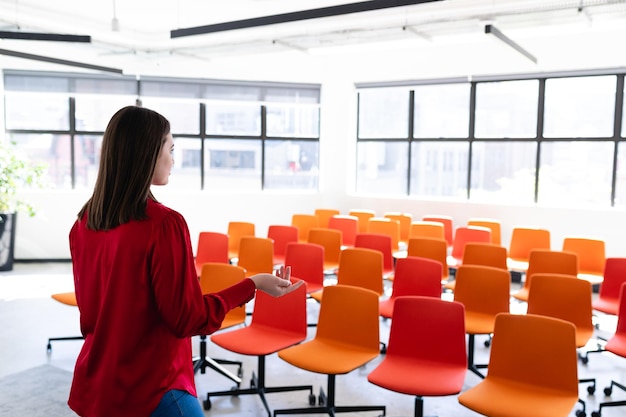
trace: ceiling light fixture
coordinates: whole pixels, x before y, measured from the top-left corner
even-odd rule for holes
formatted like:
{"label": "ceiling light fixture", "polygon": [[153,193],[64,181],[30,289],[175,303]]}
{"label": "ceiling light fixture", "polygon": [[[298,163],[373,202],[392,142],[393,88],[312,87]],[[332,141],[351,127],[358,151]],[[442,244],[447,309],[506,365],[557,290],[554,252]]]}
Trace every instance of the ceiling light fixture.
{"label": "ceiling light fixture", "polygon": [[0,55],[12,56],[14,57],[58,64],[94,70],[99,71],[116,73],[119,74],[123,74],[123,71],[119,69],[94,65],[73,61],[26,53],[4,49],[0,49]]}
{"label": "ceiling light fixture", "polygon": [[512,48],[536,64],[538,62],[537,58],[518,44],[504,34],[494,26],[488,23],[485,27],[485,33],[490,34],[496,37],[496,38]]}
{"label": "ceiling light fixture", "polygon": [[292,22],[327,17],[337,16],[355,13],[385,9],[432,2],[443,0],[398,0],[394,1],[384,0],[372,0],[362,2],[352,3],[280,14],[220,23],[209,25],[187,28],[172,30],[170,37],[174,38],[204,34],[240,29],[264,26],[275,24]]}
{"label": "ceiling light fixture", "polygon": [[3,39],[32,40],[47,41],[68,42],[91,43],[91,37],[84,35],[55,34],[53,33],[40,33],[28,32],[0,31],[0,38]]}

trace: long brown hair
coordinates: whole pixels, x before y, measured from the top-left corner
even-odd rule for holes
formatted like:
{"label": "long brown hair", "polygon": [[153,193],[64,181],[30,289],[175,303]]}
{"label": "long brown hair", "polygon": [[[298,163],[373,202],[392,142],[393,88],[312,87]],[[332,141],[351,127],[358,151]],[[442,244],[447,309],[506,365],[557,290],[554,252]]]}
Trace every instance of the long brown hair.
{"label": "long brown hair", "polygon": [[132,220],[141,220],[146,218],[145,208],[148,198],[154,199],[150,189],[153,173],[166,136],[170,131],[170,125],[167,119],[155,111],[135,106],[129,106],[121,109],[113,115],[104,133],[98,174],[93,194],[80,211],[78,217],[82,218],[87,211],[87,227],[92,230],[105,231]]}

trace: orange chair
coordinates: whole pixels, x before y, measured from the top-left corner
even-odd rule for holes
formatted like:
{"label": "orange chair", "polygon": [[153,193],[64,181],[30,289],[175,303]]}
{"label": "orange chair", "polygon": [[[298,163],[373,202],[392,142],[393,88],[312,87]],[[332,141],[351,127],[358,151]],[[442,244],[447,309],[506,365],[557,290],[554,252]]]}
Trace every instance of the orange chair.
{"label": "orange chair", "polygon": [[606,259],[602,282],[600,286],[597,298],[593,300],[592,305],[593,309],[606,314],[617,315],[619,305],[620,289],[623,283],[626,282],[626,258],[619,258],[611,257]]}
{"label": "orange chair", "polygon": [[578,373],[575,342],[575,326],[570,322],[545,316],[508,314],[502,313],[496,318],[489,362],[489,371],[484,380],[460,394],[458,400],[460,404],[480,414],[488,416],[526,417],[568,417],[578,400]]}
{"label": "orange chair", "polygon": [[309,390],[309,403],[315,404],[315,396],[311,385],[267,387],[265,379],[266,357],[281,350],[302,342],[306,337],[307,333],[306,314],[306,286],[301,286],[294,291],[281,297],[273,297],[262,291],[257,292],[255,299],[251,323],[246,327],[218,334],[211,336],[211,340],[220,347],[239,354],[257,356],[257,369],[258,375],[252,374],[249,388],[238,388],[224,391],[208,392],[206,399],[203,404],[205,410],[209,410],[211,406],[211,397],[222,396],[233,396],[253,394],[258,394],[268,414],[271,417],[272,413],[265,394],[272,393]]}
{"label": "orange chair", "polygon": [[356,235],[358,232],[358,218],[353,216],[345,215],[335,215],[328,219],[328,228],[342,231],[342,247],[353,247],[354,245]]}
{"label": "orange chair", "polygon": [[228,235],[216,232],[201,232],[198,236],[198,246],[196,250],[196,272],[199,277],[202,272],[202,265],[208,262],[217,262],[225,264],[229,263],[228,248]]}
{"label": "orange chair", "polygon": [[379,355],[379,330],[378,295],[371,290],[347,285],[336,285],[323,288],[324,294],[320,309],[317,331],[313,339],[280,351],[278,355],[281,359],[298,368],[308,371],[327,375],[327,388],[325,392],[321,387],[317,406],[313,407],[274,410],[274,416],[282,414],[313,414],[326,413],[332,416],[340,412],[379,411],[384,415],[386,411],[385,405],[361,405],[339,406],[335,404],[336,375],[349,373],[368,363]]}
{"label": "orange chair", "polygon": [[400,234],[399,239],[401,244],[405,247],[408,242],[410,233],[410,229],[413,218],[410,213],[394,212],[387,212],[382,216],[390,219],[398,221],[400,228]]}
{"label": "orange chair", "polygon": [[[245,278],[245,271],[240,267],[226,263],[216,263],[211,262],[203,264],[199,280],[203,294],[208,294],[217,292],[236,284]],[[238,386],[241,382],[242,370],[242,362],[222,359],[211,358],[207,356],[206,335],[200,335],[200,350],[199,357],[193,358],[194,372],[204,374],[207,366],[236,383]],[[239,306],[229,311],[222,322],[220,329],[224,329],[245,323],[246,315],[245,306]],[[237,376],[233,374],[221,365],[236,365],[238,368]]]}
{"label": "orange chair", "polygon": [[323,289],[324,279],[324,250],[323,246],[311,243],[289,243],[286,248],[285,261],[285,266],[291,266],[291,277],[302,280],[306,282],[307,293],[317,292]]}
{"label": "orange chair", "polygon": [[341,250],[342,235],[341,231],[333,229],[323,228],[314,228],[309,230],[308,243],[312,243],[320,245],[324,248],[324,265],[325,273],[335,273],[339,265],[339,260],[342,249]]}
{"label": "orange chair", "polygon": [[[478,265],[489,266],[502,269],[507,270],[507,251],[505,247],[490,243],[468,242],[465,247],[461,264],[464,265]],[[445,283],[444,288],[453,291],[455,287],[455,280]]]}
{"label": "orange chair", "polygon": [[298,228],[291,225],[270,225],[268,228],[267,237],[272,239],[274,246],[273,259],[274,265],[280,266],[284,264],[285,260],[285,253],[287,244],[293,242],[298,242]]}
{"label": "orange chair", "polygon": [[237,265],[244,268],[246,277],[261,273],[273,273],[274,269],[274,262],[273,258],[274,252],[272,240],[268,238],[249,236],[243,236],[240,241],[240,245]]}
{"label": "orange chair", "polygon": [[486,228],[475,226],[462,226],[455,229],[453,244],[451,249],[451,253],[447,260],[448,266],[454,268],[462,263],[465,246],[468,242],[491,243],[491,230]]}
{"label": "orange chair", "polygon": [[448,247],[452,247],[453,243],[454,236],[454,225],[452,216],[442,215],[431,214],[425,215],[422,218],[423,221],[430,221],[442,223],[444,227],[444,236],[447,243]]}
{"label": "orange chair", "polygon": [[[605,350],[619,356],[626,358],[626,282],[620,286],[620,300],[617,317],[617,326],[614,334],[609,339],[605,347]],[[626,406],[626,400],[622,400],[620,401],[613,401],[601,402],[597,411],[592,413],[592,417],[601,417],[602,409],[606,407]],[[613,391],[613,387],[616,387],[626,392],[626,385],[611,379],[610,385],[605,388],[603,393],[607,396],[611,396]]]}
{"label": "orange chair", "polygon": [[518,291],[512,294],[515,299],[522,301],[528,301],[528,293],[532,279],[534,273],[553,273],[577,276],[578,270],[578,262],[576,254],[568,252],[535,249],[530,251],[528,266],[525,276],[524,286]]}
{"label": "orange chair", "polygon": [[[77,307],[76,295],[74,291],[68,292],[52,294],[51,297],[55,300],[63,304],[68,306]],[[81,336],[71,336],[57,337],[49,338],[47,344],[47,352],[50,353],[52,349],[52,341],[80,340],[84,340],[84,338],[81,334]]]}
{"label": "orange chair", "polygon": [[444,239],[422,238],[411,238],[408,243],[407,250],[407,256],[414,257],[421,257],[431,259],[440,262],[442,266],[442,282],[445,283],[449,277],[449,269],[447,263],[447,243]]}
{"label": "orange chair", "polygon": [[603,279],[604,269],[606,260],[605,249],[605,244],[604,240],[578,237],[566,237],[563,241],[562,251],[576,253],[578,257],[578,278],[587,280],[593,284],[600,284]]}
{"label": "orange chair", "polygon": [[475,335],[488,335],[493,334],[496,316],[500,313],[509,313],[509,297],[510,277],[508,271],[498,268],[475,265],[462,265],[457,269],[456,278],[456,284],[454,294],[454,300],[463,304],[465,308],[465,322],[466,332],[469,336],[468,341],[468,369],[483,379],[484,375],[480,372],[480,368],[486,368],[484,364],[474,364]]}
{"label": "orange chair", "polygon": [[409,238],[416,238],[425,237],[445,240],[445,231],[444,226],[441,222],[429,221],[412,221],[410,228],[410,233]]}
{"label": "orange chair", "polygon": [[501,245],[501,223],[499,220],[487,218],[477,218],[468,218],[467,226],[473,226],[484,227],[490,229],[491,233],[491,244]]}
{"label": "orange chair", "polygon": [[341,214],[339,210],[335,209],[322,208],[318,208],[314,210],[314,214],[317,219],[317,227],[326,228],[328,227],[329,219],[334,216]]}
{"label": "orange chair", "polygon": [[366,248],[380,251],[383,255],[383,279],[393,279],[394,275],[394,262],[391,237],[387,235],[368,233],[358,233],[355,238],[355,242],[354,247],[359,248]]}
{"label": "orange chair", "polygon": [[299,242],[304,243],[308,242],[308,235],[310,229],[318,227],[318,221],[317,217],[313,214],[306,214],[298,213],[292,215],[291,225],[298,228],[298,238]]}
{"label": "orange chair", "polygon": [[530,251],[534,249],[540,249],[551,250],[551,240],[550,232],[545,229],[522,227],[515,227],[512,230],[508,251],[508,258],[507,263],[510,270],[521,272],[526,272],[528,266]]}
{"label": "orange chair", "polygon": [[395,302],[399,297],[408,296],[423,296],[441,298],[442,267],[441,263],[431,259],[416,257],[398,258],[396,266],[396,270],[392,288],[392,292],[389,298],[380,301],[379,306],[379,312],[382,317],[387,319],[392,318]]}
{"label": "orange chair", "polygon": [[399,251],[400,233],[400,226],[399,221],[383,217],[373,217],[368,220],[368,233],[383,234],[390,236],[392,240],[392,247],[393,251]]}
{"label": "orange chair", "polygon": [[393,313],[387,352],[383,360],[368,376],[368,381],[383,388],[401,393],[415,396],[414,417],[423,417],[424,396],[444,396],[458,394],[462,389],[467,371],[467,357],[464,321],[464,308],[462,304],[429,297],[415,296],[404,296],[397,299]]}
{"label": "orange chair", "polygon": [[[364,248],[348,248],[341,252],[337,274],[337,285],[346,285],[359,287],[368,289],[381,296],[384,292],[382,268],[383,262],[382,257],[382,253],[376,250]],[[324,290],[311,293],[311,297],[322,303]]]}
{"label": "orange chair", "polygon": [[372,210],[364,209],[351,209],[348,214],[358,218],[359,229],[359,233],[367,233],[368,219],[376,216],[376,212]]}
{"label": "orange chair", "polygon": [[239,251],[240,239],[244,236],[255,236],[255,227],[254,223],[246,222],[232,221],[228,223],[228,228],[227,233],[229,240],[229,259],[234,260],[238,257]]}

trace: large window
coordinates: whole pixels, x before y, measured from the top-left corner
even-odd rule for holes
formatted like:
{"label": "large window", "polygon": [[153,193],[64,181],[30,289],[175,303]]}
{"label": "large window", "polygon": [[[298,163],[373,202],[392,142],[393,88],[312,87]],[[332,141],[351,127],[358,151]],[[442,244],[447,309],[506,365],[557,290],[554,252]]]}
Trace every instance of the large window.
{"label": "large window", "polygon": [[596,74],[527,75],[520,79],[489,77],[473,80],[436,80],[389,87],[359,85],[356,192],[369,194],[406,194],[416,197],[449,199],[512,204],[538,204],[554,206],[626,206],[626,136],[623,73]]}
{"label": "large window", "polygon": [[238,82],[157,78],[113,77],[81,74],[4,71],[5,125],[7,136],[35,160],[47,166],[49,182],[58,189],[92,188],[96,179],[103,133],[112,115],[123,106],[139,104],[163,114],[170,122],[175,144],[175,163],[170,180],[170,187],[183,190],[238,190],[293,189],[317,190],[319,173],[319,85],[303,84]]}

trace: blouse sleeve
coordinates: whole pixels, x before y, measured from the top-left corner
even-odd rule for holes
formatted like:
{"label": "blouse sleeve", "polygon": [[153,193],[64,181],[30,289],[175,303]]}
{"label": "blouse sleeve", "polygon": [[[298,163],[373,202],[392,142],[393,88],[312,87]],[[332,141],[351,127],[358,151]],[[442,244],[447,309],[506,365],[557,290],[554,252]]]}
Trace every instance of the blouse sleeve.
{"label": "blouse sleeve", "polygon": [[231,309],[244,304],[254,298],[255,286],[251,279],[245,279],[231,287],[217,293],[203,295],[196,273],[188,228],[184,219],[179,213],[173,212],[166,216],[154,235],[153,249],[149,263],[150,271],[148,271],[151,281],[156,307],[163,320],[173,333],[179,337],[186,337],[202,334],[210,334],[219,329],[226,313]]}

